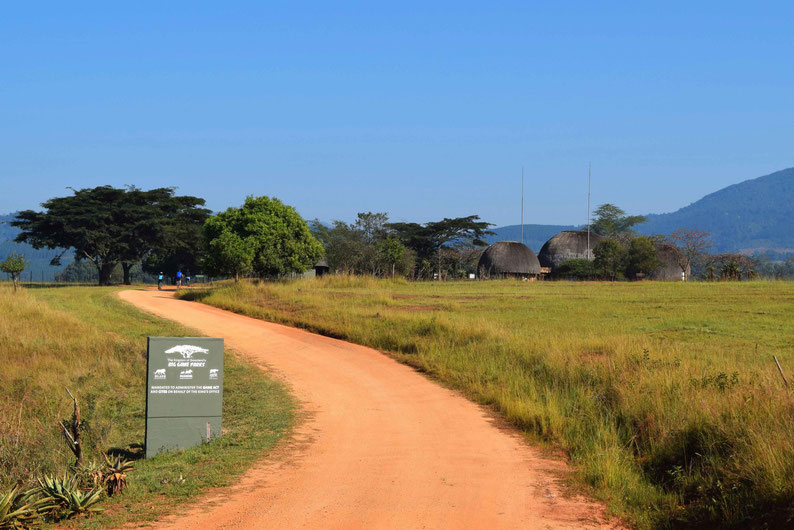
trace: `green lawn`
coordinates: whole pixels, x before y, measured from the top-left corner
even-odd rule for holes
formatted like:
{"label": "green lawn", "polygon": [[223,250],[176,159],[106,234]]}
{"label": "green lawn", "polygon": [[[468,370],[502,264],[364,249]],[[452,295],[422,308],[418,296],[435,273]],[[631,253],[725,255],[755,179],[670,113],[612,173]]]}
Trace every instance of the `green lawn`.
{"label": "green lawn", "polygon": [[[74,459],[60,435],[57,420],[71,416],[71,402],[63,387],[67,386],[79,399],[86,428],[84,435],[84,452],[87,460],[101,460],[101,453],[110,449],[137,455],[144,440],[146,361],[146,336],[197,336],[196,332],[141,312],[116,297],[117,288],[61,287],[28,288],[14,294],[8,285],[0,285],[0,350],[4,364],[0,376],[0,490],[18,481],[30,485],[34,476],[65,472]],[[296,405],[285,387],[228,350],[225,361],[223,437],[206,445],[146,460],[136,460],[125,494],[104,500],[105,514],[71,524],[93,527],[115,527],[131,521],[140,522],[174,511],[207,488],[227,485],[265,454],[291,429]]]}
{"label": "green lawn", "polygon": [[794,383],[794,282],[702,283],[435,282],[412,283],[349,277],[328,277],[280,283],[240,283],[182,295],[248,315],[301,327],[384,350],[494,409],[533,438],[563,449],[577,467],[579,480],[613,509],[643,527],[702,525],[730,526],[779,524],[790,516],[794,500],[794,397],[786,389],[771,357],[776,354],[790,379]]}

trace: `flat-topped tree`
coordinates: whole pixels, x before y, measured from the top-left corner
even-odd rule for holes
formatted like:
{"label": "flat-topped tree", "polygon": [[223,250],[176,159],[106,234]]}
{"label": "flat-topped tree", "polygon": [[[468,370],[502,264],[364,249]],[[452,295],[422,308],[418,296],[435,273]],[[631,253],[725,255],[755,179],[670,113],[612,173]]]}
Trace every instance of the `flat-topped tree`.
{"label": "flat-topped tree", "polygon": [[631,235],[633,225],[644,223],[647,219],[643,216],[629,216],[625,215],[625,211],[613,204],[606,203],[601,205],[593,212],[594,220],[592,227],[593,231],[603,236],[612,238]]}
{"label": "flat-topped tree", "polygon": [[153,250],[169,246],[169,234],[173,225],[182,222],[192,222],[192,215],[207,216],[209,212],[197,206],[203,206],[204,199],[192,197],[175,197],[173,188],[161,188],[145,191],[133,187],[121,188],[102,186],[93,188],[74,190],[72,196],[52,198],[43,203],[44,213],[28,210],[19,213],[11,224],[22,229],[15,241],[29,243],[35,248],[52,248],[73,249],[76,260],[89,260],[98,270],[100,286],[110,284],[111,274],[116,265],[122,264],[125,275],[125,283],[129,283],[129,271],[132,266]]}
{"label": "flat-topped tree", "polygon": [[479,220],[479,216],[473,215],[467,217],[455,218],[445,218],[441,221],[429,222],[423,225],[416,223],[390,223],[385,225],[405,246],[415,251],[419,260],[437,261],[438,279],[442,278],[441,263],[441,249],[452,245],[463,248],[486,247],[487,243],[482,239],[487,235],[494,235],[488,228],[493,224]]}

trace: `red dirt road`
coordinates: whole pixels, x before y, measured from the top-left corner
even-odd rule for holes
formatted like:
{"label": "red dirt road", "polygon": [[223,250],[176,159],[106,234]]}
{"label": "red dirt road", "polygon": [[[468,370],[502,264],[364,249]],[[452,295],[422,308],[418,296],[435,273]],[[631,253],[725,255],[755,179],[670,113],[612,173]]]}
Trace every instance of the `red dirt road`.
{"label": "red dirt road", "polygon": [[216,490],[181,515],[161,521],[160,528],[489,528],[575,528],[612,526],[604,522],[601,507],[582,498],[563,497],[553,474],[566,469],[564,464],[541,456],[513,430],[501,427],[486,410],[375,350],[231,313],[201,304],[173,299],[172,293],[147,290],[121,291],[120,297],[142,309],[213,336],[224,337],[226,345],[286,381],[302,404],[303,416],[290,441],[244,475],[234,487]]}

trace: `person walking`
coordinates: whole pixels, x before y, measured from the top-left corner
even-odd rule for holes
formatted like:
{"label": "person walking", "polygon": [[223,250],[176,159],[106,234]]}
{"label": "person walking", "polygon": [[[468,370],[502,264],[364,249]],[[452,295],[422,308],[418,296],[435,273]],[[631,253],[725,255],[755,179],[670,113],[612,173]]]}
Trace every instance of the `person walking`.
{"label": "person walking", "polygon": [[163,279],[164,277],[162,272],[160,272],[157,279],[158,279],[158,290],[162,290],[163,286]]}
{"label": "person walking", "polygon": [[182,280],[182,274],[181,270],[178,270],[176,274],[176,282],[177,288],[178,290],[181,286]]}

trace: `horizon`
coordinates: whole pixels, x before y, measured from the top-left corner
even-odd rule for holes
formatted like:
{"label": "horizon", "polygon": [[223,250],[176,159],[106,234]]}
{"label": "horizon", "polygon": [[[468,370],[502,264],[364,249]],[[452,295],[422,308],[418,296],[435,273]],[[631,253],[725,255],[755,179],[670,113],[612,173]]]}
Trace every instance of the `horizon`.
{"label": "horizon", "polygon": [[475,214],[497,226],[520,225],[521,166],[526,174],[524,224],[586,224],[588,162],[593,166],[592,206],[612,202],[630,214],[671,213],[719,189],[792,166],[789,142],[794,126],[794,110],[789,103],[794,81],[789,62],[794,47],[787,25],[794,7],[782,2],[763,8],[714,4],[680,4],[655,8],[619,5],[529,6],[518,4],[485,7],[471,3],[451,6],[261,6],[251,4],[220,8],[207,4],[156,6],[69,6],[52,3],[45,9],[14,4],[1,22],[0,74],[3,78],[0,131],[0,213],[36,208],[48,198],[69,194],[68,188],[133,184],[142,188],[176,185],[180,194],[202,196],[213,212],[240,205],[248,194],[275,196],[309,219],[352,221],[359,211],[388,212],[392,220],[420,222]]}

